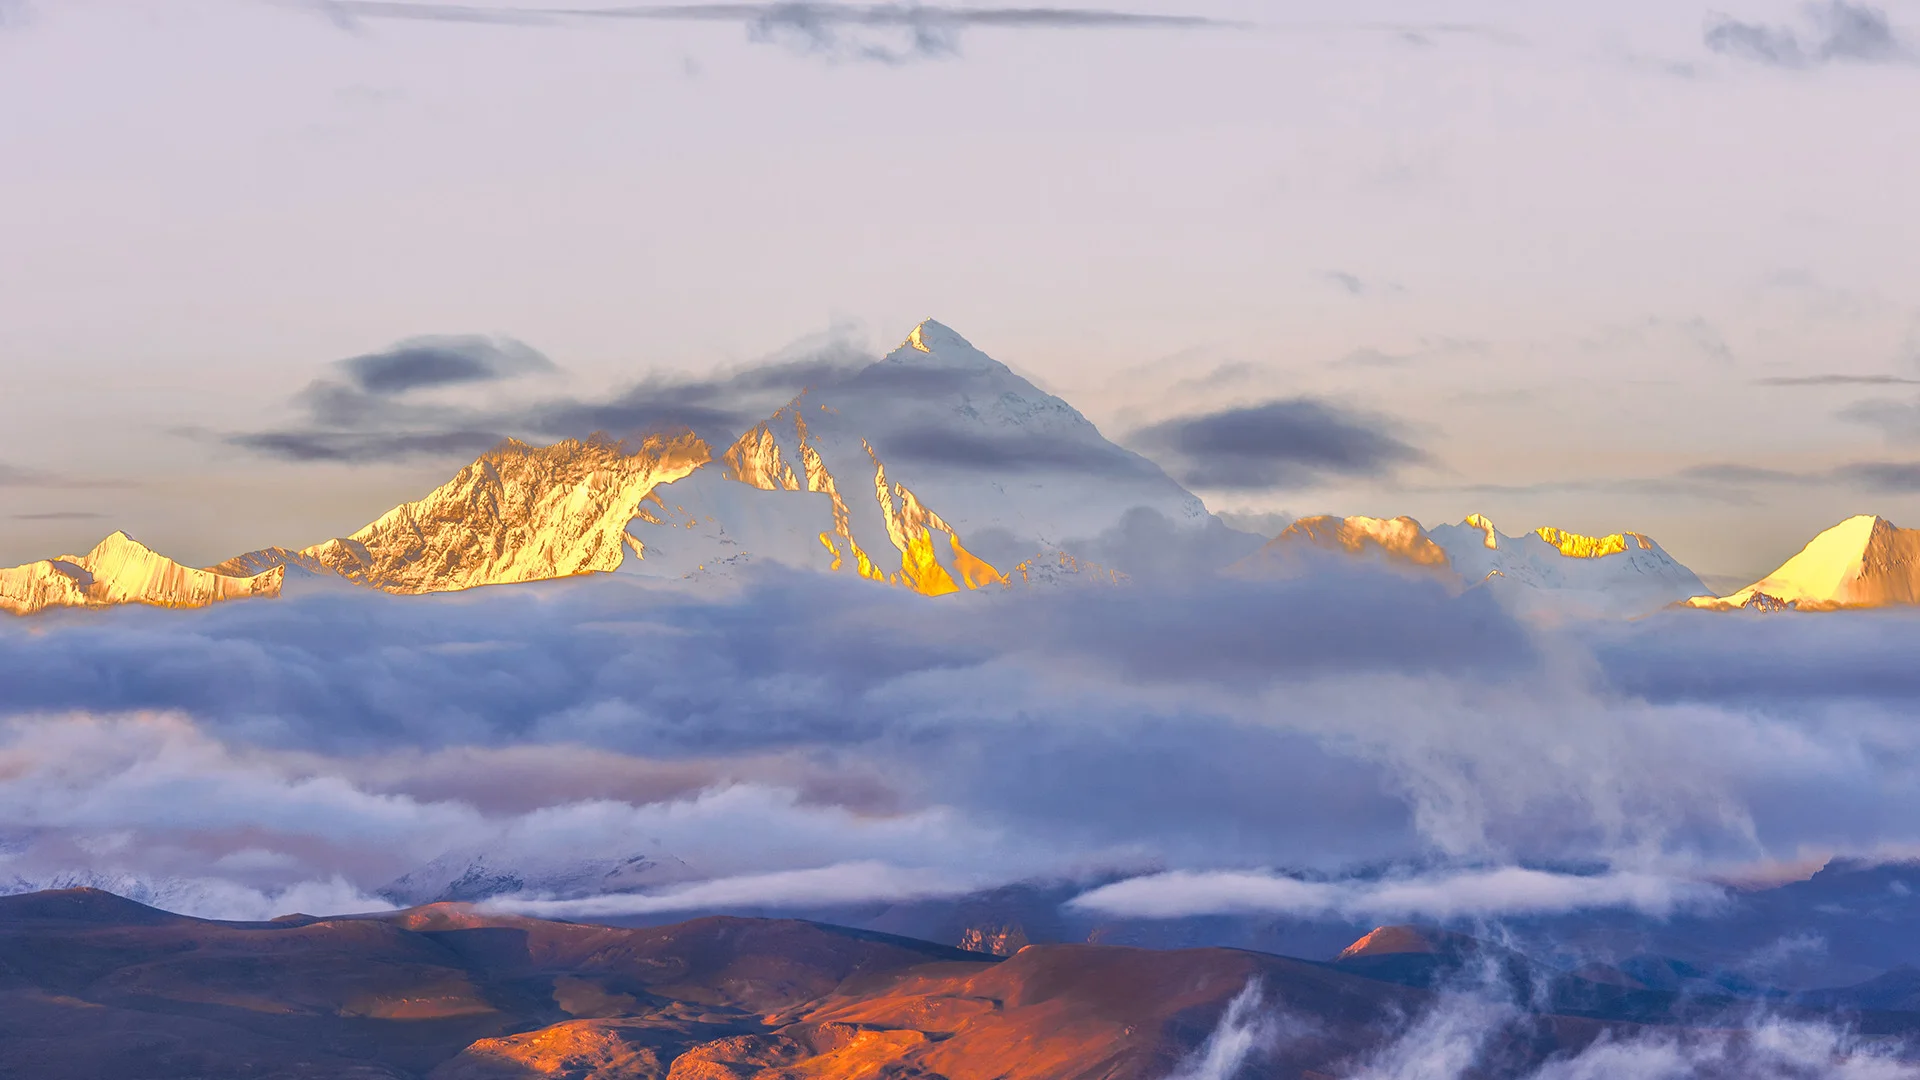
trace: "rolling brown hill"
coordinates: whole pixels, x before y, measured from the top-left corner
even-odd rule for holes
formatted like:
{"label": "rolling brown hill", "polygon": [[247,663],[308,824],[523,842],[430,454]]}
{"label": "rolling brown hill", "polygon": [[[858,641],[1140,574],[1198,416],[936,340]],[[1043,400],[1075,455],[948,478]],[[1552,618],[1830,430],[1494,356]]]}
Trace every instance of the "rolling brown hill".
{"label": "rolling brown hill", "polygon": [[[1295,1078],[1348,1075],[1361,1059],[1439,999],[1433,990],[1368,977],[1335,965],[1229,949],[1155,950],[1093,945],[1032,945],[1005,959],[909,939],[800,921],[711,917],[664,928],[624,929],[489,914],[452,903],[377,915],[322,919],[297,915],[265,923],[214,922],[171,915],[92,889],[0,898],[0,1076],[87,1080],[246,1077],[416,1078],[420,1080],[747,1080],[909,1077],[967,1080],[1160,1080],[1209,1039],[1235,998],[1254,985],[1264,994],[1261,1017],[1284,1017],[1287,1032],[1246,1075]],[[1525,1062],[1584,1045],[1612,1025],[1597,1019],[1518,1015],[1494,1041]]]}

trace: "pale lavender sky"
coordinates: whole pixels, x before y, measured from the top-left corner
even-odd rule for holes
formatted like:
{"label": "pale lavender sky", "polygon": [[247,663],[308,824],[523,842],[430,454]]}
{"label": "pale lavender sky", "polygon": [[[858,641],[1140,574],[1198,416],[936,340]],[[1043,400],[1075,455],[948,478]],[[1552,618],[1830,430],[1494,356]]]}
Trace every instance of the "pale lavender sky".
{"label": "pale lavender sky", "polygon": [[1920,380],[1920,69],[1920,4],[1387,2],[1142,1],[1126,10],[1243,20],[1245,28],[964,28],[940,55],[859,59],[861,49],[907,46],[884,32],[765,39],[743,23],[586,20],[532,26],[354,17],[343,6],[239,0],[0,0],[0,565],[82,548],[118,526],[189,562],[345,533],[450,475],[454,459],[352,467],[263,461],[216,438],[285,420],[290,396],[339,360],[421,334],[501,333],[529,342],[561,366],[545,388],[591,395],[663,370],[698,373],[752,361],[838,325],[882,351],[928,314],[1077,405],[1114,437],[1172,415],[1306,394],[1388,419],[1432,464],[1309,490],[1201,493],[1215,509],[1415,515],[1431,525],[1481,510],[1513,533],[1544,523],[1589,532],[1642,529],[1704,575],[1758,575],[1835,520],[1864,511],[1920,526],[1920,476],[1875,466],[1920,460],[1920,387],[1895,382],[1781,386],[1760,381],[1842,375]]}

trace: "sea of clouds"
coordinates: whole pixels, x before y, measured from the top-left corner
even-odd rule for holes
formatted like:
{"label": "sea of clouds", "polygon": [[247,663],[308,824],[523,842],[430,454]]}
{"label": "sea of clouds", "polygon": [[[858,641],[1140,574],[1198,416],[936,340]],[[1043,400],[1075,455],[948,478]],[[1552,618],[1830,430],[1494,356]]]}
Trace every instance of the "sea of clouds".
{"label": "sea of clouds", "polygon": [[672,870],[652,888],[606,897],[522,897],[532,911],[581,916],[941,897],[1023,880],[1088,881],[1076,908],[1133,918],[1268,912],[1388,920],[1625,908],[1657,915],[1716,903],[1722,879],[1838,853],[1887,858],[1920,850],[1920,733],[1907,718],[1919,687],[1920,619],[1897,613],[1767,618],[1676,612],[1632,623],[1530,626],[1488,596],[1348,567],[1291,580],[1052,590],[927,599],[863,582],[772,572],[724,589],[671,589],[623,575],[427,598],[338,591],[182,613],[130,609],[6,621],[0,636],[0,882],[18,888],[94,880],[200,914],[240,917],[377,907],[382,885],[449,852],[486,851],[494,861],[649,857]]}

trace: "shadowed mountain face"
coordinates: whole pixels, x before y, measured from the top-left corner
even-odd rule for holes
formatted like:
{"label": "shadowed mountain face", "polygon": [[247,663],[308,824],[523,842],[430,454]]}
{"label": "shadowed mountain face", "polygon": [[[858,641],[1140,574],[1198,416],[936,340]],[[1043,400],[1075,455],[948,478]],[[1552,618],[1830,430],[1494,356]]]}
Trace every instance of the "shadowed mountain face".
{"label": "shadowed mountain face", "polygon": [[[1683,1038],[1685,1031],[1645,1025],[1682,1018],[1707,1027],[1726,1019],[1696,996],[1654,989],[1625,972],[1554,973],[1517,954],[1456,934],[1402,927],[1377,929],[1328,964],[1231,949],[1152,950],[1098,945],[1033,945],[1005,959],[908,939],[796,920],[707,918],[664,928],[624,929],[485,914],[463,905],[438,905],[373,916],[228,924],[174,916],[93,889],[0,897],[0,1072],[39,1078],[348,1077],[454,1080],[932,1077],[954,1080],[1153,1080],[1176,1075],[1319,1077],[1365,1075],[1451,1011],[1470,1010],[1476,1047],[1462,1076],[1531,1076],[1543,1062],[1635,1040]],[[1829,996],[1836,1004],[1899,1005],[1912,995],[1907,982]],[[1532,1009],[1492,1003],[1510,980],[1534,996]],[[1469,985],[1488,960],[1496,978]]]}

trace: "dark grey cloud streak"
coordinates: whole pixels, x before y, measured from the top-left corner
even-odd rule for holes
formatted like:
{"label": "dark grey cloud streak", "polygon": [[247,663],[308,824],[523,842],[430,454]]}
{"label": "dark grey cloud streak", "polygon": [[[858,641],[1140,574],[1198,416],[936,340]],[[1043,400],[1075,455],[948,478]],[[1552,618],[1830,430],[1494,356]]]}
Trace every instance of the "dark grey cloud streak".
{"label": "dark grey cloud streak", "polygon": [[1389,420],[1348,410],[1316,399],[1301,397],[1163,421],[1136,432],[1129,440],[1136,448],[1160,461],[1175,478],[1190,486],[1213,489],[1254,490],[1313,486],[1331,477],[1382,478],[1400,467],[1429,460],[1425,453],[1398,438]]}
{"label": "dark grey cloud streak", "polygon": [[1481,484],[1426,489],[1497,495],[1552,495],[1584,493],[1680,498],[1734,505],[1754,505],[1759,501],[1754,488],[1840,486],[1873,494],[1902,494],[1920,491],[1920,463],[1895,461],[1858,461],[1818,470],[1798,472],[1730,463],[1712,463],[1690,466],[1662,476],[1612,477],[1550,481],[1533,484]]}
{"label": "dark grey cloud streak", "polygon": [[1917,57],[1909,41],[1895,29],[1884,9],[1842,0],[1832,0],[1806,7],[1806,27],[1795,27],[1745,21],[1717,14],[1708,21],[1703,42],[1713,52],[1782,69],[1805,69],[1836,63],[1913,63]]}
{"label": "dark grey cloud streak", "polygon": [[535,371],[553,370],[553,363],[537,351],[514,339],[461,336],[411,339],[384,351],[343,360],[339,365],[359,390],[374,395],[393,395],[420,388],[490,381]]}
{"label": "dark grey cloud streak", "polygon": [[499,8],[470,5],[387,2],[380,0],[322,0],[314,6],[344,28],[355,29],[363,19],[394,19],[496,25],[545,25],[581,21],[738,24],[744,27],[751,41],[782,46],[803,54],[835,59],[896,63],[957,55],[963,32],[977,28],[1020,30],[1174,29],[1225,28],[1235,24],[1203,17],[1113,10],[1042,7],[964,7],[935,4],[851,4],[801,0],[790,2],[645,5],[586,8]]}

